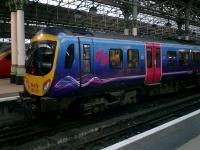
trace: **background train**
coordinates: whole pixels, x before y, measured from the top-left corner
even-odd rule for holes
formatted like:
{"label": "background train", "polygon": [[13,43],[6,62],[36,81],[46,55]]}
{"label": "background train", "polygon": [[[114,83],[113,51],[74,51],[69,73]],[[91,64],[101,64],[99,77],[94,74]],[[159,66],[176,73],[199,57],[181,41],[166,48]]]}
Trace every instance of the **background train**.
{"label": "background train", "polygon": [[5,47],[0,47],[0,78],[6,78],[10,76],[11,66],[11,47],[9,46],[3,46]]}
{"label": "background train", "polygon": [[38,104],[45,109],[68,109],[69,106],[74,105],[80,107],[84,107],[84,111],[91,111],[96,112],[117,104],[122,105],[136,102],[137,96],[143,93],[156,93],[158,94],[168,92],[175,91],[188,86],[200,84],[200,46],[196,45],[165,41],[158,41],[132,38],[128,37],[116,37],[104,38],[96,36],[80,36],[70,35],[68,31],[60,28],[50,27],[52,28],[46,28],[40,31],[33,37],[30,48],[27,53],[26,70],[24,78],[24,83],[26,91],[29,95],[35,98]]}

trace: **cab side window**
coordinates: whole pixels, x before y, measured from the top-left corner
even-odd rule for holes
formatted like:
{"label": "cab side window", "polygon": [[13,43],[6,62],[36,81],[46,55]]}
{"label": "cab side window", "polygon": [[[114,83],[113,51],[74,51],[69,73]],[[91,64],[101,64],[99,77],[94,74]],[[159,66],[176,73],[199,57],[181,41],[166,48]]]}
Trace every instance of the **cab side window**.
{"label": "cab side window", "polygon": [[67,69],[71,68],[74,61],[74,44],[70,44],[67,49],[66,51],[65,62],[65,68],[69,68]]}

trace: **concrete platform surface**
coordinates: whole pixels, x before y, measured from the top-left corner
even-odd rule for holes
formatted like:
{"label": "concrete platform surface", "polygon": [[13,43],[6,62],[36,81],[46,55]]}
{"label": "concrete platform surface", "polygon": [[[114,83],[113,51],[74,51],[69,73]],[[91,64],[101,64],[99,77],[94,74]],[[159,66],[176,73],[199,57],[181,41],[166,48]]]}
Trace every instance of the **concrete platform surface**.
{"label": "concrete platform surface", "polygon": [[10,79],[8,78],[4,79],[0,79],[0,97],[15,96],[19,95],[19,92],[22,92],[24,89],[23,85],[19,85],[13,84],[10,83]]}
{"label": "concrete platform surface", "polygon": [[198,135],[198,136],[189,141],[177,149],[178,150],[199,150],[200,148],[200,135]]}
{"label": "concrete platform surface", "polygon": [[200,109],[182,117],[176,119],[160,126],[154,128],[150,130],[120,142],[105,148],[102,150],[172,150],[176,149],[181,150],[199,150],[200,148]]}

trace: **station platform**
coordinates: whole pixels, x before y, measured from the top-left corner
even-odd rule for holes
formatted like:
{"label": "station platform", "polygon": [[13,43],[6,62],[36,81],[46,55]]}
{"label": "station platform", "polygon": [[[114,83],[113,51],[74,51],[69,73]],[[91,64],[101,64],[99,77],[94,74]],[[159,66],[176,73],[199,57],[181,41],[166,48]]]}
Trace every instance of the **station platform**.
{"label": "station platform", "polygon": [[102,150],[136,150],[134,149],[143,150],[175,150],[173,149],[180,150],[196,150],[200,149],[200,109],[189,114],[159,126],[154,128],[150,130],[137,135],[129,138],[120,142],[105,148]]}
{"label": "station platform", "polygon": [[200,148],[200,135],[198,135],[198,136],[192,139],[183,145],[176,149],[179,150],[199,150]]}
{"label": "station platform", "polygon": [[4,79],[0,79],[0,98],[8,97],[13,96],[19,96],[19,92],[22,92],[24,89],[23,85],[19,85],[13,84],[10,83],[10,79],[8,78]]}

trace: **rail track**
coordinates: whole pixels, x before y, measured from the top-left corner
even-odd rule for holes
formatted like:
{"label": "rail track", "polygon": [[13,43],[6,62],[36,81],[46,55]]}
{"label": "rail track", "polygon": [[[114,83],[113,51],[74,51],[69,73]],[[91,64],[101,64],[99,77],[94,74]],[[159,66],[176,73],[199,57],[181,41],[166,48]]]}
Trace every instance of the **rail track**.
{"label": "rail track", "polygon": [[[146,113],[137,114],[139,115],[133,117],[133,116],[124,120],[119,121],[119,123],[115,124],[111,127],[102,129],[95,135],[94,134],[87,137],[87,140],[81,141],[75,141],[72,145],[72,142],[64,145],[61,148],[72,150],[73,148],[73,150],[94,149],[94,148],[99,149],[110,145],[125,139],[128,137],[132,136],[150,129],[159,125],[167,122],[174,119],[182,116],[186,114],[199,108],[200,108],[200,98],[198,93],[197,95],[193,96],[189,98],[189,97],[183,99],[177,103],[172,103],[165,106],[160,106],[154,109],[149,110],[148,109]],[[186,101],[189,100],[190,102]]]}
{"label": "rail track", "polygon": [[[121,108],[117,108],[110,112],[105,112],[100,114],[87,116],[74,119],[63,119],[57,121],[43,122],[35,122],[30,124],[26,124],[4,128],[0,128],[0,148],[9,147],[19,149],[78,149],[90,149],[95,147],[97,149],[102,148],[108,145],[124,139],[128,136],[134,135],[166,122],[175,118],[179,117],[192,111],[200,108],[200,94],[196,93],[194,90],[191,94],[182,94],[178,96],[169,98],[164,98],[161,100],[147,101],[143,103],[136,105]],[[69,118],[73,118],[73,115],[68,115]]]}

